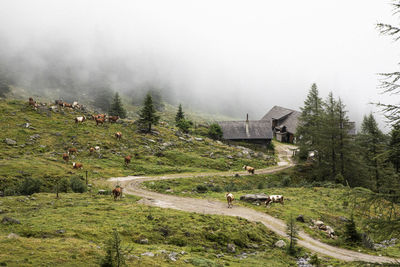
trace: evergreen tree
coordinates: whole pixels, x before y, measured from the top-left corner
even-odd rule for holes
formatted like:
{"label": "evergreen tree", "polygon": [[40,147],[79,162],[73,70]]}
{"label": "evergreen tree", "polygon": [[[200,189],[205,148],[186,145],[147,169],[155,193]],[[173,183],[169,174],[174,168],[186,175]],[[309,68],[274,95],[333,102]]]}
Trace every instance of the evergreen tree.
{"label": "evergreen tree", "polygon": [[360,234],[357,231],[354,219],[352,215],[350,220],[346,223],[345,228],[345,237],[347,242],[352,243],[356,243],[360,242],[361,238]]}
{"label": "evergreen tree", "polygon": [[214,123],[210,125],[208,132],[208,136],[213,139],[216,140],[218,140],[222,138],[223,137],[223,133],[222,129],[219,124],[215,123]]}
{"label": "evergreen tree", "polygon": [[126,110],[125,110],[121,101],[121,99],[118,92],[116,92],[114,96],[113,101],[111,105],[109,110],[109,114],[113,116],[118,116],[123,119],[126,118]]}
{"label": "evergreen tree", "polygon": [[307,97],[301,110],[301,115],[299,119],[299,126],[297,127],[296,134],[298,138],[298,144],[300,148],[300,153],[303,159],[307,158],[309,151],[318,151],[320,148],[320,142],[321,138],[320,133],[320,128],[322,121],[323,108],[322,106],[323,102],[319,95],[316,83],[312,84],[312,85]]}
{"label": "evergreen tree", "polygon": [[150,133],[151,131],[152,125],[154,125],[158,123],[160,117],[156,114],[156,111],[154,107],[151,94],[148,93],[145,98],[143,108],[140,110],[139,115],[139,124],[143,126],[145,130],[145,132]]}
{"label": "evergreen tree", "polygon": [[290,241],[288,248],[288,253],[291,255],[295,255],[296,253],[296,247],[298,236],[297,238],[298,232],[298,228],[297,230],[296,222],[292,215],[291,214],[290,218],[287,223],[287,234],[289,238],[289,243]]}
{"label": "evergreen tree", "polygon": [[184,113],[182,109],[182,105],[180,103],[178,109],[176,116],[175,115],[175,120],[176,124],[178,124],[180,120],[185,119]]}
{"label": "evergreen tree", "polygon": [[400,173],[400,124],[395,124],[397,125],[394,125],[390,133],[389,153],[389,157],[395,169],[396,173]]}
{"label": "evergreen tree", "polygon": [[377,190],[383,185],[382,174],[383,160],[382,155],[384,151],[385,145],[385,141],[383,133],[380,130],[376,121],[372,113],[369,115],[364,117],[361,128],[361,132],[359,136],[359,141],[362,148],[364,152],[364,159],[368,167],[370,174],[374,179]]}

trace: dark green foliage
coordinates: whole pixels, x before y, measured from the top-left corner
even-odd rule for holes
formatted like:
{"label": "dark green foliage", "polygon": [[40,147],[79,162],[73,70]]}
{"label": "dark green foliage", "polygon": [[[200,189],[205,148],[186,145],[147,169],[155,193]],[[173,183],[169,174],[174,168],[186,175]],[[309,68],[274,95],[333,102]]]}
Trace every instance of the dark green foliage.
{"label": "dark green foliage", "polygon": [[148,133],[152,131],[151,130],[152,125],[157,124],[159,120],[160,117],[156,114],[156,111],[153,104],[152,96],[149,94],[147,94],[144,101],[143,108],[140,110],[139,115],[139,124],[143,127],[144,131]]}
{"label": "dark green foliage", "polygon": [[185,119],[184,113],[182,109],[182,105],[180,103],[178,109],[176,116],[175,117],[175,121],[177,125],[182,119]]}
{"label": "dark green foliage", "polygon": [[316,267],[322,266],[321,265],[321,261],[318,256],[317,254],[313,254],[310,258],[310,259],[309,263]]}
{"label": "dark green foliage", "polygon": [[355,243],[359,243],[361,239],[360,235],[357,231],[355,223],[353,216],[351,216],[351,219],[346,223],[345,228],[345,238],[346,242],[354,244]]}
{"label": "dark green foliage", "polygon": [[400,124],[396,124],[398,125],[394,125],[392,130],[390,133],[389,154],[389,158],[395,169],[396,173],[400,173]]}
{"label": "dark green foliage", "polygon": [[101,267],[117,267],[124,266],[126,265],[125,260],[125,258],[126,254],[132,251],[132,249],[127,250],[127,249],[122,247],[121,242],[121,240],[118,233],[116,229],[113,229],[113,231],[112,238],[110,238],[107,244],[106,249],[106,254],[104,258],[102,260],[100,264]]}
{"label": "dark green foliage", "polygon": [[291,255],[295,255],[297,254],[297,250],[296,247],[298,236],[297,238],[298,232],[298,228],[297,230],[296,222],[292,215],[291,215],[288,221],[287,222],[287,234],[289,238],[289,245],[287,248],[287,252]]}
{"label": "dark green foliage", "polygon": [[19,193],[23,195],[31,195],[35,193],[39,193],[40,191],[41,183],[42,185],[41,180],[34,178],[25,178],[22,182],[20,186]]}
{"label": "dark green foliage", "polygon": [[205,193],[209,190],[208,189],[205,185],[197,185],[196,187],[196,191],[200,193]]}
{"label": "dark green foliage", "polygon": [[83,193],[87,191],[87,188],[85,183],[81,178],[77,176],[72,176],[70,180],[70,185],[73,192],[78,193]]}
{"label": "dark green foliage", "polygon": [[193,122],[185,119],[182,119],[176,123],[176,125],[181,131],[185,133],[189,133],[190,128],[193,126]]}
{"label": "dark green foliage", "polygon": [[121,99],[118,92],[116,92],[114,96],[113,101],[110,107],[109,111],[109,115],[114,116],[118,116],[123,119],[126,118],[126,110],[125,110],[121,101]]}
{"label": "dark green foliage", "polygon": [[58,187],[59,192],[67,193],[69,191],[70,187],[70,180],[66,178],[61,178],[58,182]]}
{"label": "dark green foliage", "polygon": [[111,89],[107,87],[100,87],[102,88],[98,88],[94,89],[93,93],[94,95],[94,100],[93,105],[94,107],[99,109],[104,112],[105,112],[109,111],[111,106],[111,102],[113,98],[113,93]]}
{"label": "dark green foliage", "polygon": [[219,140],[222,139],[223,134],[222,129],[219,124],[215,123],[214,123],[210,125],[208,132],[208,136],[213,139],[215,140]]}

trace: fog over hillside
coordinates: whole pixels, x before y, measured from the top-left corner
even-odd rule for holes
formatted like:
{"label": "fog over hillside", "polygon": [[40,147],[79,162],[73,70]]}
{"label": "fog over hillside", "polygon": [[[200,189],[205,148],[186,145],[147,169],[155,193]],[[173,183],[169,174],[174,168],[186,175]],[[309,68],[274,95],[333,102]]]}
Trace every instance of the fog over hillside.
{"label": "fog over hillside", "polygon": [[397,103],[392,97],[380,93],[377,73],[397,70],[400,54],[397,50],[398,45],[388,38],[379,35],[375,27],[376,22],[392,23],[393,19],[390,1],[374,0],[364,1],[360,0],[250,1],[38,1],[2,0],[0,4],[0,68],[11,76],[16,84],[38,93],[50,90],[61,97],[82,96],[91,97],[99,88],[108,87],[134,98],[136,92],[154,88],[161,91],[165,98],[172,103],[183,102],[198,109],[244,118],[248,112],[251,119],[260,119],[274,104],[296,109],[301,106],[312,83],[317,83],[323,98],[332,90],[336,97],[341,97],[350,112],[350,118],[360,123],[364,114],[378,110],[369,102]]}

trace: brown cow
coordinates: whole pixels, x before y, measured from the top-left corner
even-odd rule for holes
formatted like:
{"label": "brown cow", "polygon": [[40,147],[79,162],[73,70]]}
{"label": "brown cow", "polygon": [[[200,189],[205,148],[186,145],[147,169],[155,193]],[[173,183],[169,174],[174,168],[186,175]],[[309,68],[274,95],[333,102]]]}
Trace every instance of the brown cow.
{"label": "brown cow", "polygon": [[72,104],[71,104],[64,102],[63,103],[63,107],[73,108]]}
{"label": "brown cow", "polygon": [[108,120],[111,124],[111,122],[116,122],[119,118],[119,116],[110,116],[109,115]]}
{"label": "brown cow", "polygon": [[96,125],[101,124],[103,124],[105,121],[105,119],[103,118],[95,117]]}
{"label": "brown cow", "polygon": [[83,168],[83,164],[81,163],[77,163],[73,162],[73,169],[82,169]]}
{"label": "brown cow", "polygon": [[248,171],[248,173],[250,173],[254,174],[255,170],[256,169],[250,166],[244,165],[243,168],[244,169]]}
{"label": "brown cow", "polygon": [[123,188],[118,186],[112,190],[112,195],[114,196],[114,200],[117,200],[118,196],[120,199],[122,196],[122,190]]}
{"label": "brown cow", "polygon": [[129,155],[124,158],[125,161],[125,165],[127,165],[131,162],[131,158],[133,158]]}
{"label": "brown cow", "polygon": [[226,197],[228,204],[228,208],[232,208],[233,206],[233,202],[234,198],[233,194],[228,192],[229,193],[226,193],[225,197]]}
{"label": "brown cow", "polygon": [[92,153],[96,150],[92,147],[90,147],[89,150],[90,154],[94,154]]}
{"label": "brown cow", "polygon": [[68,151],[69,154],[72,154],[77,153],[77,149],[75,148],[69,148]]}
{"label": "brown cow", "polygon": [[119,141],[122,137],[122,133],[120,132],[116,132],[115,135],[116,139],[119,139]]}
{"label": "brown cow", "polygon": [[36,102],[34,101],[32,97],[30,97],[28,103],[30,104],[28,105],[35,106]]}
{"label": "brown cow", "polygon": [[65,162],[68,162],[69,161],[69,157],[68,153],[63,153],[62,157]]}

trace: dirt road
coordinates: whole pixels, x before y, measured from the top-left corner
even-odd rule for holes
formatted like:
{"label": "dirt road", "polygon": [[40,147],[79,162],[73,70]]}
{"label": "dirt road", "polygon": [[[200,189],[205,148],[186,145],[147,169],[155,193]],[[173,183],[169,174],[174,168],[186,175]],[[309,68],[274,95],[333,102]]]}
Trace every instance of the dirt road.
{"label": "dirt road", "polygon": [[[151,177],[140,177],[136,176],[120,177],[111,178],[109,181],[121,184],[124,188],[124,192],[130,194],[142,197],[141,203],[148,205],[165,208],[170,208],[182,211],[231,216],[238,216],[246,219],[250,221],[258,221],[264,224],[268,228],[279,235],[285,237],[286,223],[283,221],[264,213],[256,211],[250,208],[235,206],[231,209],[228,209],[226,203],[214,200],[198,199],[168,195],[149,191],[142,188],[140,184],[145,181],[199,177],[213,176],[217,175],[224,176],[230,176],[238,173],[241,175],[249,175],[245,172],[219,172],[217,173],[183,174],[179,174]],[[396,263],[394,259],[387,257],[369,255],[328,245],[319,241],[300,231],[298,244],[316,253],[347,261],[362,261],[376,263]],[[273,173],[294,166],[291,160],[291,156],[293,147],[286,145],[278,145],[276,149],[279,155],[279,159],[281,163],[274,167],[256,171],[260,174]]]}

